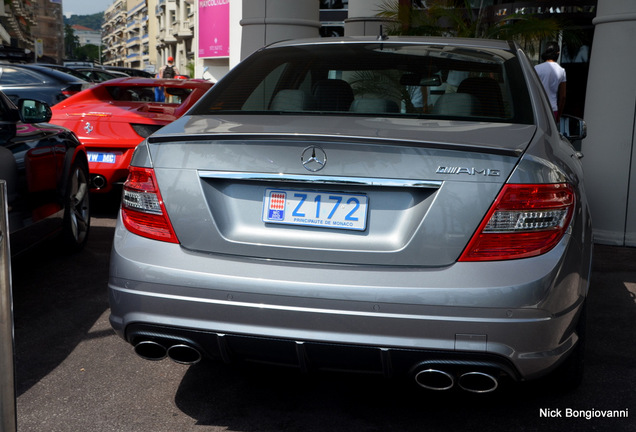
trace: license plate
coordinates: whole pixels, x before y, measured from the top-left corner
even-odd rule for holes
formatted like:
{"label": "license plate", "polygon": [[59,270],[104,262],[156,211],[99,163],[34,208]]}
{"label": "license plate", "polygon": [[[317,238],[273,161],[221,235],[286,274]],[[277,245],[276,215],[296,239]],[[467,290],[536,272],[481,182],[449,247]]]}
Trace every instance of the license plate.
{"label": "license plate", "polygon": [[269,223],[273,223],[308,226],[324,228],[356,230],[365,230],[366,226],[368,206],[368,196],[361,194],[350,194],[279,189],[267,189],[264,194],[262,221]]}
{"label": "license plate", "polygon": [[87,156],[89,162],[98,163],[108,163],[112,164],[116,163],[116,158],[117,154],[113,153],[88,152]]}

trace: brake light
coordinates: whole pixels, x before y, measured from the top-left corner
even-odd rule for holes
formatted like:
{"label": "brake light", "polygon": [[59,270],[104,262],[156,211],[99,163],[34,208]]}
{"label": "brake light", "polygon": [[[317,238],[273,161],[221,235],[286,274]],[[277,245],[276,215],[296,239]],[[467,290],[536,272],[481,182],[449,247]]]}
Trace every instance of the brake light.
{"label": "brake light", "polygon": [[130,124],[133,129],[140,137],[145,138],[146,138],[163,127],[163,125],[136,124],[130,123],[132,124]]}
{"label": "brake light", "polygon": [[73,90],[69,88],[65,89],[62,89],[61,91],[62,95],[63,95],[67,98],[76,94],[80,92],[79,90]]}
{"label": "brake light", "polygon": [[123,188],[121,215],[124,226],[131,232],[141,236],[156,240],[173,243],[179,243],[167,214],[156,180],[153,169],[130,166],[128,176]]}
{"label": "brake light", "polygon": [[575,196],[573,188],[567,184],[506,184],[458,261],[481,261],[514,259],[536,256],[548,252],[561,240],[569,225],[575,206]]}

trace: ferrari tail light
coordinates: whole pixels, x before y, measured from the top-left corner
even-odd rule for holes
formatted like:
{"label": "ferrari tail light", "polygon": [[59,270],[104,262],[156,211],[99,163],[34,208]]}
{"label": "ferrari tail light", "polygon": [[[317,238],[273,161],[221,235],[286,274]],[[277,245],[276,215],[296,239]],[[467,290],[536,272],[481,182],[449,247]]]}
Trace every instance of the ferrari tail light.
{"label": "ferrari tail light", "polygon": [[502,190],[458,261],[478,261],[503,260],[530,257],[540,255],[549,251],[561,240],[569,225],[575,207],[575,192],[569,184],[562,183],[558,184],[506,184]]}
{"label": "ferrari tail light", "polygon": [[62,89],[61,91],[62,95],[63,95],[67,98],[74,95],[78,93],[82,90],[82,87],[78,85],[79,86],[70,86]]}
{"label": "ferrari tail light", "polygon": [[124,184],[123,190],[121,214],[124,225],[129,231],[138,235],[156,240],[173,243],[179,243],[168,216],[158,187],[153,169],[130,166],[128,178]]}
{"label": "ferrari tail light", "polygon": [[60,92],[66,97],[69,97],[74,95],[80,92],[78,91],[71,90],[65,89]]}
{"label": "ferrari tail light", "polygon": [[136,124],[131,123],[131,126],[135,132],[136,133],[140,136],[144,138],[146,138],[155,132],[163,127],[163,125]]}

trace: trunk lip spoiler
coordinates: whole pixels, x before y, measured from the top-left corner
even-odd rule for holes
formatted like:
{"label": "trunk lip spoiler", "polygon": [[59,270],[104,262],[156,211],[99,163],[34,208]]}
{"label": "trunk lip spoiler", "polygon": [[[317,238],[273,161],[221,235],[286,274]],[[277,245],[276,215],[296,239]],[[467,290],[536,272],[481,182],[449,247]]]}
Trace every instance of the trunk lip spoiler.
{"label": "trunk lip spoiler", "polygon": [[244,140],[248,141],[263,140],[290,141],[313,143],[324,142],[338,142],[357,143],[373,145],[413,146],[423,148],[490,154],[518,158],[526,151],[527,144],[522,148],[514,148],[496,147],[472,143],[429,141],[423,141],[400,138],[392,138],[361,136],[308,134],[286,133],[277,133],[273,134],[265,133],[215,133],[193,134],[184,133],[178,134],[166,134],[160,133],[151,135],[147,140],[149,144],[222,141],[227,140]]}
{"label": "trunk lip spoiler", "polygon": [[307,175],[283,174],[248,172],[214,171],[212,170],[199,170],[198,174],[200,178],[212,179],[250,181],[301,183],[344,185],[372,187],[424,188],[433,189],[439,189],[443,183],[442,181],[411,179],[378,178],[364,177],[335,176]]}

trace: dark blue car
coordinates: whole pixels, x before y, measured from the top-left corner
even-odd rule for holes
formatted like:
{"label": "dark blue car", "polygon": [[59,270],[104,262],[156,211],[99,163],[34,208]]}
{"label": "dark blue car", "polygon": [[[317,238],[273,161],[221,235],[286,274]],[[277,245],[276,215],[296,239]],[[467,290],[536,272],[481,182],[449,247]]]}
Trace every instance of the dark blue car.
{"label": "dark blue car", "polygon": [[91,86],[89,82],[63,72],[35,64],[0,64],[0,90],[15,103],[22,97],[45,102],[51,107],[62,100]]}
{"label": "dark blue car", "polygon": [[62,127],[46,123],[51,119],[51,108],[45,103],[30,99],[20,99],[17,106],[0,90],[0,179],[6,183],[6,190],[11,249],[12,255],[17,255],[37,243],[53,236],[60,238],[65,248],[71,251],[78,251],[86,244],[90,224],[89,187],[89,175],[86,151],[73,132]]}

